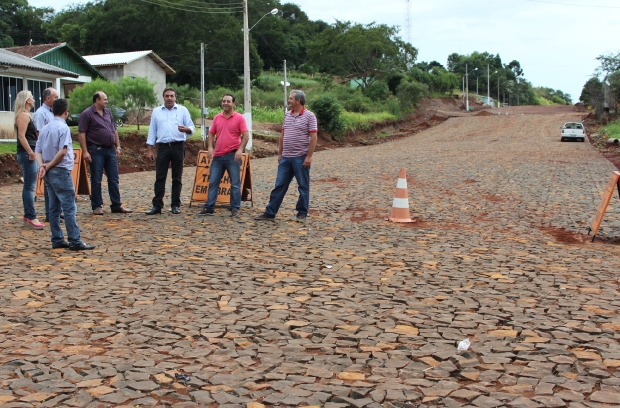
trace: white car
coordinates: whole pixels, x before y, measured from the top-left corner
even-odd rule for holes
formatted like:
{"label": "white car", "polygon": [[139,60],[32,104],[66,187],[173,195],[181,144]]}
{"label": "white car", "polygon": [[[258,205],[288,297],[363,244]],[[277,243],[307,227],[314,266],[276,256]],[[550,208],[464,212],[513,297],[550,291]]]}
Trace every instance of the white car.
{"label": "white car", "polygon": [[561,129],[561,141],[570,140],[580,140],[581,142],[585,142],[586,132],[585,126],[580,122],[566,122]]}

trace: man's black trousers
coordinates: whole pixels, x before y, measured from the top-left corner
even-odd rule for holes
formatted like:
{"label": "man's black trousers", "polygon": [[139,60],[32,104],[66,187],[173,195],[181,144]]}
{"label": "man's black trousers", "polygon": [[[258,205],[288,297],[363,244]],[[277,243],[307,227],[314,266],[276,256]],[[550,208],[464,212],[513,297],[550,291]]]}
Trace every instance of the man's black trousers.
{"label": "man's black trousers", "polygon": [[164,205],[163,200],[165,193],[165,187],[169,166],[171,167],[172,175],[171,206],[179,207],[181,204],[180,196],[182,188],[182,179],[184,163],[185,143],[170,144],[162,143],[157,145],[156,170],[156,180],[154,186],[154,191],[155,195],[152,201],[153,207],[163,208]]}

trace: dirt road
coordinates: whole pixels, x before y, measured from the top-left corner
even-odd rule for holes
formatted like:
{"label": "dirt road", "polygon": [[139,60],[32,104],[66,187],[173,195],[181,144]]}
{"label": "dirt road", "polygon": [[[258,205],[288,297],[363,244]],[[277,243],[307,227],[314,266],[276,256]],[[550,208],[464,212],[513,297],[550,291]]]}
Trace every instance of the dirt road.
{"label": "dirt road", "polygon": [[[586,232],[613,167],[589,143],[559,143],[558,126],[579,113],[569,112],[550,115],[501,115],[456,117],[414,136],[381,145],[320,151],[315,155],[311,175],[311,215],[305,224],[294,222],[295,188],[291,189],[275,222],[254,222],[265,206],[277,171],[274,157],[251,162],[256,206],[243,205],[241,219],[232,219],[224,208],[213,217],[197,217],[186,204],[179,215],[144,216],[152,196],[153,172],[126,174],[120,178],[124,204],[139,211],[130,215],[91,216],[87,201],[79,200],[79,222],[86,242],[99,245],[94,252],[78,253],[50,249],[49,232],[24,229],[20,221],[20,186],[2,186],[0,260],[3,279],[0,288],[0,400],[12,406],[57,406],[98,407],[124,405],[189,407],[252,406],[399,407],[421,406],[600,407],[620,406],[620,333],[618,272],[620,268],[620,206],[615,195],[597,240],[591,244]],[[386,223],[400,167],[406,167],[412,224]],[[187,168],[184,191],[187,202],[194,172]],[[457,343],[467,338],[472,342],[467,353],[457,353]],[[182,371],[189,379],[174,379]]]}

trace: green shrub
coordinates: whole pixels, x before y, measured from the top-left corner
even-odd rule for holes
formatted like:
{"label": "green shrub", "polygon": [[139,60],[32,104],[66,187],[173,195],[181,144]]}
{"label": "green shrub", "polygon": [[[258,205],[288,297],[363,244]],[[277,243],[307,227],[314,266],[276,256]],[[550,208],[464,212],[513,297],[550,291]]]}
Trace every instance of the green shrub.
{"label": "green shrub", "polygon": [[283,87],[281,85],[278,90],[274,91],[266,91],[259,89],[252,89],[252,103],[253,107],[259,106],[272,108],[273,109],[283,109],[284,99]]}
{"label": "green shrub", "polygon": [[556,95],[553,95],[552,97],[552,101],[553,103],[562,105],[566,105],[566,101],[560,97]]}
{"label": "green shrub", "polygon": [[343,135],[344,127],[341,115],[342,117],[342,107],[334,95],[327,93],[328,94],[323,94],[317,97],[310,102],[310,108],[315,114],[317,118],[319,128],[327,131],[337,136]]}
{"label": "green shrub", "polygon": [[403,80],[398,86],[396,96],[399,99],[402,111],[411,112],[416,105],[425,97],[429,94],[429,89],[427,85],[412,81]]}
{"label": "green shrub", "polygon": [[396,94],[396,90],[398,86],[404,78],[404,75],[400,74],[394,74],[390,76],[389,76],[386,81],[389,89],[391,93],[395,95]]}
{"label": "green shrub", "polygon": [[606,126],[603,129],[602,133],[607,136],[607,137],[612,138],[620,139],[620,120],[616,120],[616,121],[611,122]]}
{"label": "green shrub", "polygon": [[200,108],[192,103],[188,100],[185,100],[182,105],[188,109],[191,118],[194,123],[201,117],[200,110]]}
{"label": "green shrub", "polygon": [[108,98],[109,103],[108,107],[119,106],[123,103],[122,102],[119,97],[118,85],[119,84],[98,78],[95,81],[85,83],[83,86],[76,87],[69,95],[68,101],[69,103],[69,110],[73,113],[80,113],[93,104],[92,98],[95,93],[102,90]]}
{"label": "green shrub", "polygon": [[351,112],[365,113],[371,111],[373,103],[371,99],[363,95],[362,91],[356,91],[350,99],[346,100],[343,104],[345,110]]}
{"label": "green shrub", "polygon": [[189,84],[181,85],[174,83],[169,83],[165,86],[175,88],[177,96],[176,101],[179,104],[184,104],[185,101],[188,100],[197,106],[201,105],[200,104],[200,89],[196,88],[192,88]]}
{"label": "green shrub", "polygon": [[318,67],[307,63],[303,63],[298,67],[301,72],[305,74],[313,75],[318,72]]}
{"label": "green shrub", "polygon": [[549,100],[544,97],[540,96],[542,97],[536,97],[535,99],[538,105],[547,106],[553,105],[553,103]]}
{"label": "green shrub", "polygon": [[252,109],[252,120],[256,122],[271,123],[282,123],[284,119],[284,111],[282,107],[279,107],[275,109],[269,107],[253,106]]}
{"label": "green shrub", "polygon": [[205,92],[205,107],[212,108],[221,108],[221,100],[224,94],[231,94],[235,96],[237,106],[241,106],[243,103],[243,89],[235,91],[231,89],[223,87],[219,87]]}
{"label": "green shrub", "polygon": [[257,88],[263,91],[272,92],[277,90],[282,89],[282,84],[281,86],[280,81],[284,80],[275,76],[267,75],[262,75],[252,81],[252,88]]}
{"label": "green shrub", "polygon": [[386,111],[398,118],[402,117],[401,116],[401,108],[400,101],[396,97],[392,95],[384,102],[382,108]]}
{"label": "green shrub", "polygon": [[318,78],[318,80],[319,84],[323,86],[324,91],[330,91],[334,89],[338,89],[340,88],[332,78],[328,76],[322,76]]}
{"label": "green shrub", "polygon": [[382,101],[387,99],[391,94],[388,84],[382,81],[376,81],[369,86],[365,91],[365,95],[373,101]]}

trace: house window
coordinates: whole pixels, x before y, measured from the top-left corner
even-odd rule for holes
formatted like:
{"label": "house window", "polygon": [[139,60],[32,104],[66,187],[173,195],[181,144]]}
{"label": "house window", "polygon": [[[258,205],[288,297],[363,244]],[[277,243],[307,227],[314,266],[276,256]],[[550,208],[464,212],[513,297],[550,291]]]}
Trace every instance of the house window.
{"label": "house window", "polygon": [[35,108],[34,106],[35,111],[41,106],[43,102],[42,98],[42,94],[44,90],[52,86],[52,82],[43,81],[28,79],[27,83],[28,85],[28,89],[32,93],[35,100]]}
{"label": "house window", "polygon": [[0,111],[12,111],[14,107],[14,103],[16,98],[17,93],[23,90],[23,79],[15,77],[0,76]]}

